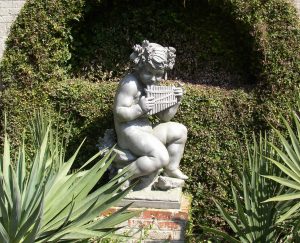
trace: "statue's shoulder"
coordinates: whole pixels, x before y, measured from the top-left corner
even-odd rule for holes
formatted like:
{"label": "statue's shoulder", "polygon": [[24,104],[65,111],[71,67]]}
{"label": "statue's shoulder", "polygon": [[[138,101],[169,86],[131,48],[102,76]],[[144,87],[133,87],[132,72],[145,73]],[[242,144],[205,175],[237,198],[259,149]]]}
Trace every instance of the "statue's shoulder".
{"label": "statue's shoulder", "polygon": [[119,91],[124,91],[128,93],[134,93],[138,92],[139,82],[137,78],[134,74],[129,74],[124,77],[124,78],[120,80],[119,85]]}

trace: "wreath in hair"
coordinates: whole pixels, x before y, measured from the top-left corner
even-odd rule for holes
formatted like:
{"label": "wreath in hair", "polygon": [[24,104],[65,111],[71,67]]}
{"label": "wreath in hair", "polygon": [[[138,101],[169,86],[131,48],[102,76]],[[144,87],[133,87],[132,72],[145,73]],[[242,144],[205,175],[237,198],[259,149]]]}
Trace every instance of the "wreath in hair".
{"label": "wreath in hair", "polygon": [[[143,65],[146,63],[151,63],[154,53],[154,48],[148,40],[144,40],[141,45],[137,44],[133,46],[133,52],[130,56],[130,60],[132,60],[135,65]],[[165,47],[165,49],[167,56],[167,63],[164,64],[164,69],[168,70],[172,69],[175,63],[176,51],[176,49],[172,47]]]}

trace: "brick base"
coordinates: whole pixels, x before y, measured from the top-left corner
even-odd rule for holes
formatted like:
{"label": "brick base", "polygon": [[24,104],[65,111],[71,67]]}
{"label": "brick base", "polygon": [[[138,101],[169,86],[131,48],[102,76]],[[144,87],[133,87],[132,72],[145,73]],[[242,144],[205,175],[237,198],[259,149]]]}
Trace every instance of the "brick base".
{"label": "brick base", "polygon": [[[147,209],[140,214],[140,216],[131,219],[127,221],[122,224],[123,228],[117,232],[131,237],[127,242],[133,243],[139,242],[150,243],[161,243],[165,242],[180,243],[184,243],[186,226],[188,221],[190,205],[189,199],[183,195],[182,199],[181,208],[179,209]],[[106,216],[114,212],[120,208],[118,207],[114,207],[104,212],[101,216]],[[140,208],[132,208],[131,211],[140,210]]]}

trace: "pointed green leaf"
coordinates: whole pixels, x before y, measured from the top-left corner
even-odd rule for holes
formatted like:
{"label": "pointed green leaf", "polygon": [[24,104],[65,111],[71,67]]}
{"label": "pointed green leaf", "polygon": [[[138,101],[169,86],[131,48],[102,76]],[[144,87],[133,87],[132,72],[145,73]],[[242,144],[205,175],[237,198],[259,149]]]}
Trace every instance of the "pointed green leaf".
{"label": "pointed green leaf", "polygon": [[249,224],[245,216],[245,212],[244,211],[241,203],[235,190],[234,189],[233,185],[230,187],[232,188],[232,192],[235,205],[237,213],[238,213],[239,218],[241,221],[243,227],[245,228],[246,232],[246,236],[249,241],[252,242],[254,241],[254,238],[252,234],[250,229]]}
{"label": "pointed green leaf", "polygon": [[293,179],[299,183],[300,183],[300,177],[298,175],[288,168],[280,163],[270,158],[268,158],[271,162],[275,164],[280,170]]}
{"label": "pointed green leaf", "polygon": [[282,185],[298,190],[300,190],[300,183],[298,183],[294,181],[283,178],[276,176],[263,176],[266,178],[270,179],[279,183]]}
{"label": "pointed green leaf", "polygon": [[282,222],[290,218],[293,214],[299,210],[300,206],[300,202],[296,204],[288,210],[285,214],[281,215],[279,219],[276,222],[277,224]]}
{"label": "pointed green leaf", "polygon": [[44,200],[44,194],[42,197],[41,203],[39,207],[38,215],[33,227],[29,233],[29,235],[28,233],[23,241],[23,243],[30,243],[34,242],[34,241],[38,236],[38,232],[41,225],[41,220],[43,212]]}
{"label": "pointed green leaf", "polygon": [[88,225],[88,228],[91,229],[95,230],[109,228],[115,227],[122,222],[124,222],[129,219],[136,216],[140,215],[143,210],[133,211],[126,211],[132,204],[132,203],[124,207],[112,214],[103,219],[98,220]]}
{"label": "pointed green leaf", "polygon": [[29,216],[24,223],[20,228],[16,237],[15,240],[17,242],[23,238],[25,234],[29,231],[39,219],[40,216],[41,218],[41,214],[43,207],[43,195],[41,194],[39,199],[38,206],[30,216],[29,214]]}
{"label": "pointed green leaf", "polygon": [[201,228],[202,228],[204,232],[212,233],[223,238],[229,242],[234,243],[240,243],[240,241],[234,238],[228,234],[222,231],[210,228],[205,226],[201,226]]}
{"label": "pointed green leaf", "polygon": [[12,198],[13,204],[11,218],[10,231],[10,235],[14,237],[15,237],[17,233],[17,229],[18,229],[21,216],[21,197],[20,190],[19,188],[17,179],[15,174],[13,170],[11,164],[9,167],[11,178],[12,176]]}
{"label": "pointed green leaf", "polygon": [[[292,157],[294,161],[295,161],[299,162],[294,164],[297,166],[298,170],[300,170],[300,165],[299,161],[300,155],[300,145],[299,141],[296,136],[292,129],[288,123],[284,118],[283,120],[284,122],[287,129],[288,129],[289,135],[290,138],[292,143],[293,149],[291,153],[290,157]],[[297,120],[294,121],[297,122]]]}
{"label": "pointed green leaf", "polygon": [[285,153],[275,146],[276,145],[271,144],[271,145],[276,151],[281,158],[284,163],[296,174],[300,174],[300,171],[295,164],[296,162],[290,159]]}
{"label": "pointed green leaf", "polygon": [[296,193],[293,193],[285,194],[278,196],[276,196],[264,201],[264,202],[279,201],[293,200],[298,199],[300,198],[300,192]]}
{"label": "pointed green leaf", "polygon": [[223,207],[214,200],[215,203],[218,209],[223,217],[230,226],[232,230],[236,233],[240,232],[239,231],[239,227],[238,226],[226,211]]}
{"label": "pointed green leaf", "polygon": [[[2,163],[3,163],[2,173],[4,178],[5,183],[8,184],[9,182],[9,175],[10,157],[10,147],[8,139],[7,134],[5,134],[4,146],[3,159]],[[7,191],[9,198],[10,196],[10,191],[9,190]]]}
{"label": "pointed green leaf", "polygon": [[9,243],[10,239],[8,234],[1,223],[0,221],[0,242],[7,243]]}

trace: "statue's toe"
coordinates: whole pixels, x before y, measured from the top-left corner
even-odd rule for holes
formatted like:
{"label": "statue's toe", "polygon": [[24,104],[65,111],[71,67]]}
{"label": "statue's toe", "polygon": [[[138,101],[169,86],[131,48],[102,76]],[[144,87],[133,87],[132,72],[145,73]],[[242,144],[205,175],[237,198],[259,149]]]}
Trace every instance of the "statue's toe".
{"label": "statue's toe", "polygon": [[185,180],[189,179],[187,178],[189,177],[185,175],[180,169],[170,170],[165,169],[164,172],[165,175],[171,177],[180,179]]}

